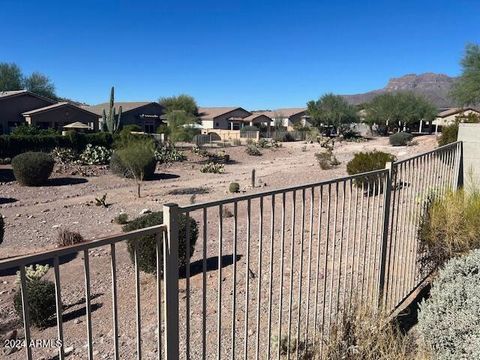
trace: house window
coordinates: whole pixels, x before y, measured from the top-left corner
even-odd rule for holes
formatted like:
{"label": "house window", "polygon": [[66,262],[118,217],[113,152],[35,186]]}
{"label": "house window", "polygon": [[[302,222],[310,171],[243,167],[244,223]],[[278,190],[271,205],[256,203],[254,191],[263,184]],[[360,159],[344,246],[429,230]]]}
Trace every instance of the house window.
{"label": "house window", "polygon": [[215,127],[219,128],[217,127],[219,127],[219,123],[217,122],[215,123]]}
{"label": "house window", "polygon": [[232,123],[232,130],[240,130],[241,126],[240,127],[240,123]]}
{"label": "house window", "polygon": [[155,131],[155,123],[152,121],[145,121],[144,126],[144,132],[147,133],[154,133]]}

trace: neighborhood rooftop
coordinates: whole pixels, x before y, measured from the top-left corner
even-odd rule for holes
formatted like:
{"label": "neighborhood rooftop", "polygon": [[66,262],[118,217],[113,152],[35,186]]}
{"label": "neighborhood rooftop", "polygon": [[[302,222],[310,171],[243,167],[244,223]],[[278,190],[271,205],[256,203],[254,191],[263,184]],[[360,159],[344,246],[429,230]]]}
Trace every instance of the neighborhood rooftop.
{"label": "neighborhood rooftop", "polygon": [[[118,113],[118,110],[121,105],[122,109],[122,112],[125,112],[156,102],[152,101],[145,101],[141,102],[115,102],[115,107]],[[97,114],[101,116],[103,114],[103,110],[108,111],[110,105],[108,102],[104,102],[106,103],[103,103],[91,106],[83,106],[83,108],[87,110]]]}

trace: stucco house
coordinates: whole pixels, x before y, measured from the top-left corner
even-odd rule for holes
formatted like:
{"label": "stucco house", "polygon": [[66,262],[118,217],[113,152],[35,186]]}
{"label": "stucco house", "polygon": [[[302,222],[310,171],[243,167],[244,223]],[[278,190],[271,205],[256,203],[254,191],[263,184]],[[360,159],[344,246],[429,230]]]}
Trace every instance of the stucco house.
{"label": "stucco house", "polygon": [[8,134],[16,127],[22,124],[28,124],[36,126],[40,128],[52,128],[60,130],[66,125],[75,122],[79,122],[88,125],[91,130],[98,130],[98,118],[95,114],[73,104],[65,102],[59,102],[39,95],[26,90],[20,90],[16,91],[10,91],[0,92],[0,134]]}
{"label": "stucco house", "polygon": [[458,116],[468,116],[474,114],[480,117],[480,111],[476,109],[471,107],[465,108],[451,108],[440,112],[432,123],[435,125],[435,132],[438,132],[439,127],[447,126],[452,124],[456,122]]}
{"label": "stucco house", "polygon": [[306,112],[307,108],[281,108],[273,111],[269,112],[269,116],[272,118],[274,127],[281,127],[289,131],[294,130],[295,127],[300,126],[307,127],[311,126],[310,119]]}
{"label": "stucco house", "polygon": [[253,114],[252,113],[240,107],[200,107],[198,110],[200,120],[203,128],[208,129],[238,130],[242,128],[245,123],[243,119]]}
{"label": "stucco house", "polygon": [[64,126],[76,122],[78,122],[88,126],[92,131],[98,131],[99,121],[97,114],[67,102],[60,102],[51,105],[32,110],[22,113],[23,116],[27,124],[36,126],[43,129],[51,128],[55,129],[62,130]]}
{"label": "stucco house", "polygon": [[[115,102],[115,106],[116,114],[118,114],[120,106],[122,107],[121,123],[123,126],[128,125],[137,125],[146,133],[155,133],[158,127],[163,124],[162,115],[164,115],[164,110],[163,106],[156,102]],[[108,103],[103,103],[93,106],[86,106],[83,108],[94,113],[100,118],[100,128],[102,127],[103,119],[102,119],[104,109],[107,114],[110,104]]]}

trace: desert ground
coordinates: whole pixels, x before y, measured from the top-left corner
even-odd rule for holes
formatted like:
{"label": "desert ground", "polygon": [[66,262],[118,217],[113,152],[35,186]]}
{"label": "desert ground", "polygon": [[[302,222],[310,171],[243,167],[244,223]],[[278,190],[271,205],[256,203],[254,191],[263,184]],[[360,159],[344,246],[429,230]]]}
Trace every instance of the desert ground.
{"label": "desert ground", "polygon": [[[56,247],[56,240],[59,229],[64,228],[81,233],[85,239],[91,240],[121,232],[121,226],[111,222],[115,216],[124,211],[132,220],[143,212],[161,210],[163,204],[172,202],[184,205],[236,196],[227,192],[229,182],[238,182],[242,192],[247,194],[340,177],[346,175],[346,164],[356,152],[378,150],[389,152],[401,159],[436,148],[435,136],[416,137],[416,144],[408,147],[393,147],[388,144],[388,138],[376,138],[363,142],[336,142],[334,154],[342,164],[330,170],[321,170],[313,154],[322,150],[319,144],[307,144],[303,142],[283,143],[281,148],[262,150],[263,156],[248,156],[244,146],[228,147],[224,149],[232,161],[225,166],[225,174],[205,174],[198,171],[205,160],[185,150],[188,161],[158,166],[155,180],[142,182],[142,198],[136,198],[136,186],[133,180],[119,178],[109,173],[106,168],[93,169],[94,176],[81,176],[73,169],[57,169],[49,186],[30,188],[19,186],[13,179],[9,166],[0,166],[0,211],[6,223],[4,243],[0,245],[0,258],[29,254]],[[85,344],[86,338],[82,255],[61,266],[62,299],[65,306],[64,315],[65,346],[69,348],[70,358],[84,359],[87,355]],[[112,357],[110,254],[106,247],[91,251],[94,352],[100,358],[108,359]],[[135,299],[134,270],[123,245],[119,245],[117,259],[121,358],[130,359],[135,351],[135,314],[133,310]],[[155,276],[141,273],[142,326],[144,358],[156,358],[154,342],[156,337]],[[230,307],[232,287],[229,280],[232,274],[232,264],[228,264],[217,279],[218,269],[207,274],[207,288],[215,288],[223,282],[225,293],[230,295],[221,300],[226,310],[220,314],[223,320],[222,330],[229,333],[232,320],[243,330],[245,326],[246,284],[239,285],[236,291],[241,301],[238,313],[232,315]],[[0,274],[0,310],[0,337],[21,326],[12,305],[16,288],[14,274]],[[191,280],[192,293],[192,329],[198,329],[201,323],[201,296],[202,274],[193,272]],[[32,337],[39,339],[56,338],[56,328],[54,323],[43,330],[33,329]],[[245,281],[245,245],[240,244],[237,253],[242,257],[237,262],[239,280]],[[207,318],[217,318],[219,308],[212,290],[208,296]],[[251,339],[248,344],[252,358],[255,351],[255,315],[251,317],[246,337]],[[199,333],[192,332],[192,358],[198,358],[201,338]],[[34,358],[52,358],[55,354],[55,349],[34,349]],[[212,320],[207,326],[208,343],[215,342],[217,322]],[[268,265],[268,252],[259,254],[258,244],[252,247],[252,255],[256,260],[256,267],[262,258]],[[268,294],[268,281],[259,284],[260,292],[253,290],[251,299],[259,300],[260,293]],[[231,340],[222,338],[222,353],[225,357],[231,349]],[[105,194],[108,207],[96,206],[94,200]],[[8,359],[20,359],[24,357],[23,349],[10,355]],[[218,254],[217,244],[211,244],[208,255]],[[251,173],[254,168],[256,173],[256,186],[251,188]],[[180,283],[181,299],[185,300],[185,280]],[[259,341],[263,350],[267,337],[263,331]],[[248,286],[257,287],[258,271]],[[231,254],[231,243],[225,241],[226,254]],[[196,195],[183,189],[202,188]],[[200,260],[200,246],[191,262]],[[261,313],[267,312],[265,304],[261,304]],[[244,344],[238,342],[236,351],[240,351]],[[183,333],[181,348],[184,352],[185,342]],[[230,230],[225,230],[225,236],[231,238]],[[252,315],[256,310],[256,304],[252,302]],[[244,209],[239,209],[239,217],[244,216]],[[239,224],[239,232],[243,231],[244,224]],[[289,269],[291,274],[297,274],[298,270]],[[279,297],[275,292],[273,303]],[[279,288],[275,277],[274,287]],[[186,194],[172,195],[180,191]],[[299,308],[296,302],[293,312]],[[259,328],[265,329],[265,321]],[[180,307],[184,311],[184,300]],[[217,352],[208,348],[213,355]],[[289,271],[287,263],[284,271]],[[52,270],[47,277],[52,278]],[[216,230],[212,229],[213,238]]]}

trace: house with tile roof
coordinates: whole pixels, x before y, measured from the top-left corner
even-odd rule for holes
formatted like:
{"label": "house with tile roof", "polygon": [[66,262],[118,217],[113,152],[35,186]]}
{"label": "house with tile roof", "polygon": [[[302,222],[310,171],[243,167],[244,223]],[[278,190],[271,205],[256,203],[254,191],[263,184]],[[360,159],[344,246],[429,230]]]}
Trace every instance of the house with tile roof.
{"label": "house with tile roof", "polygon": [[252,115],[252,113],[240,107],[200,107],[198,110],[199,118],[204,129],[240,130],[245,124],[244,119],[247,117]]}
{"label": "house with tile roof", "polygon": [[26,90],[21,90],[17,91],[10,91],[0,92],[0,134],[8,134],[16,127],[22,124],[30,124],[44,129],[51,128],[62,130],[65,125],[76,122],[80,122],[88,126],[92,130],[98,130],[98,115],[73,104],[66,102],[57,102]]}
{"label": "house with tile roof", "polygon": [[[121,120],[122,126],[129,125],[137,125],[146,133],[155,133],[158,127],[164,123],[162,117],[164,114],[164,110],[163,106],[156,102],[115,102],[115,110],[117,115],[121,106],[122,110]],[[96,114],[100,120],[100,129],[102,125],[103,112],[108,113],[109,103],[103,103],[93,106],[84,106],[83,108]]]}

